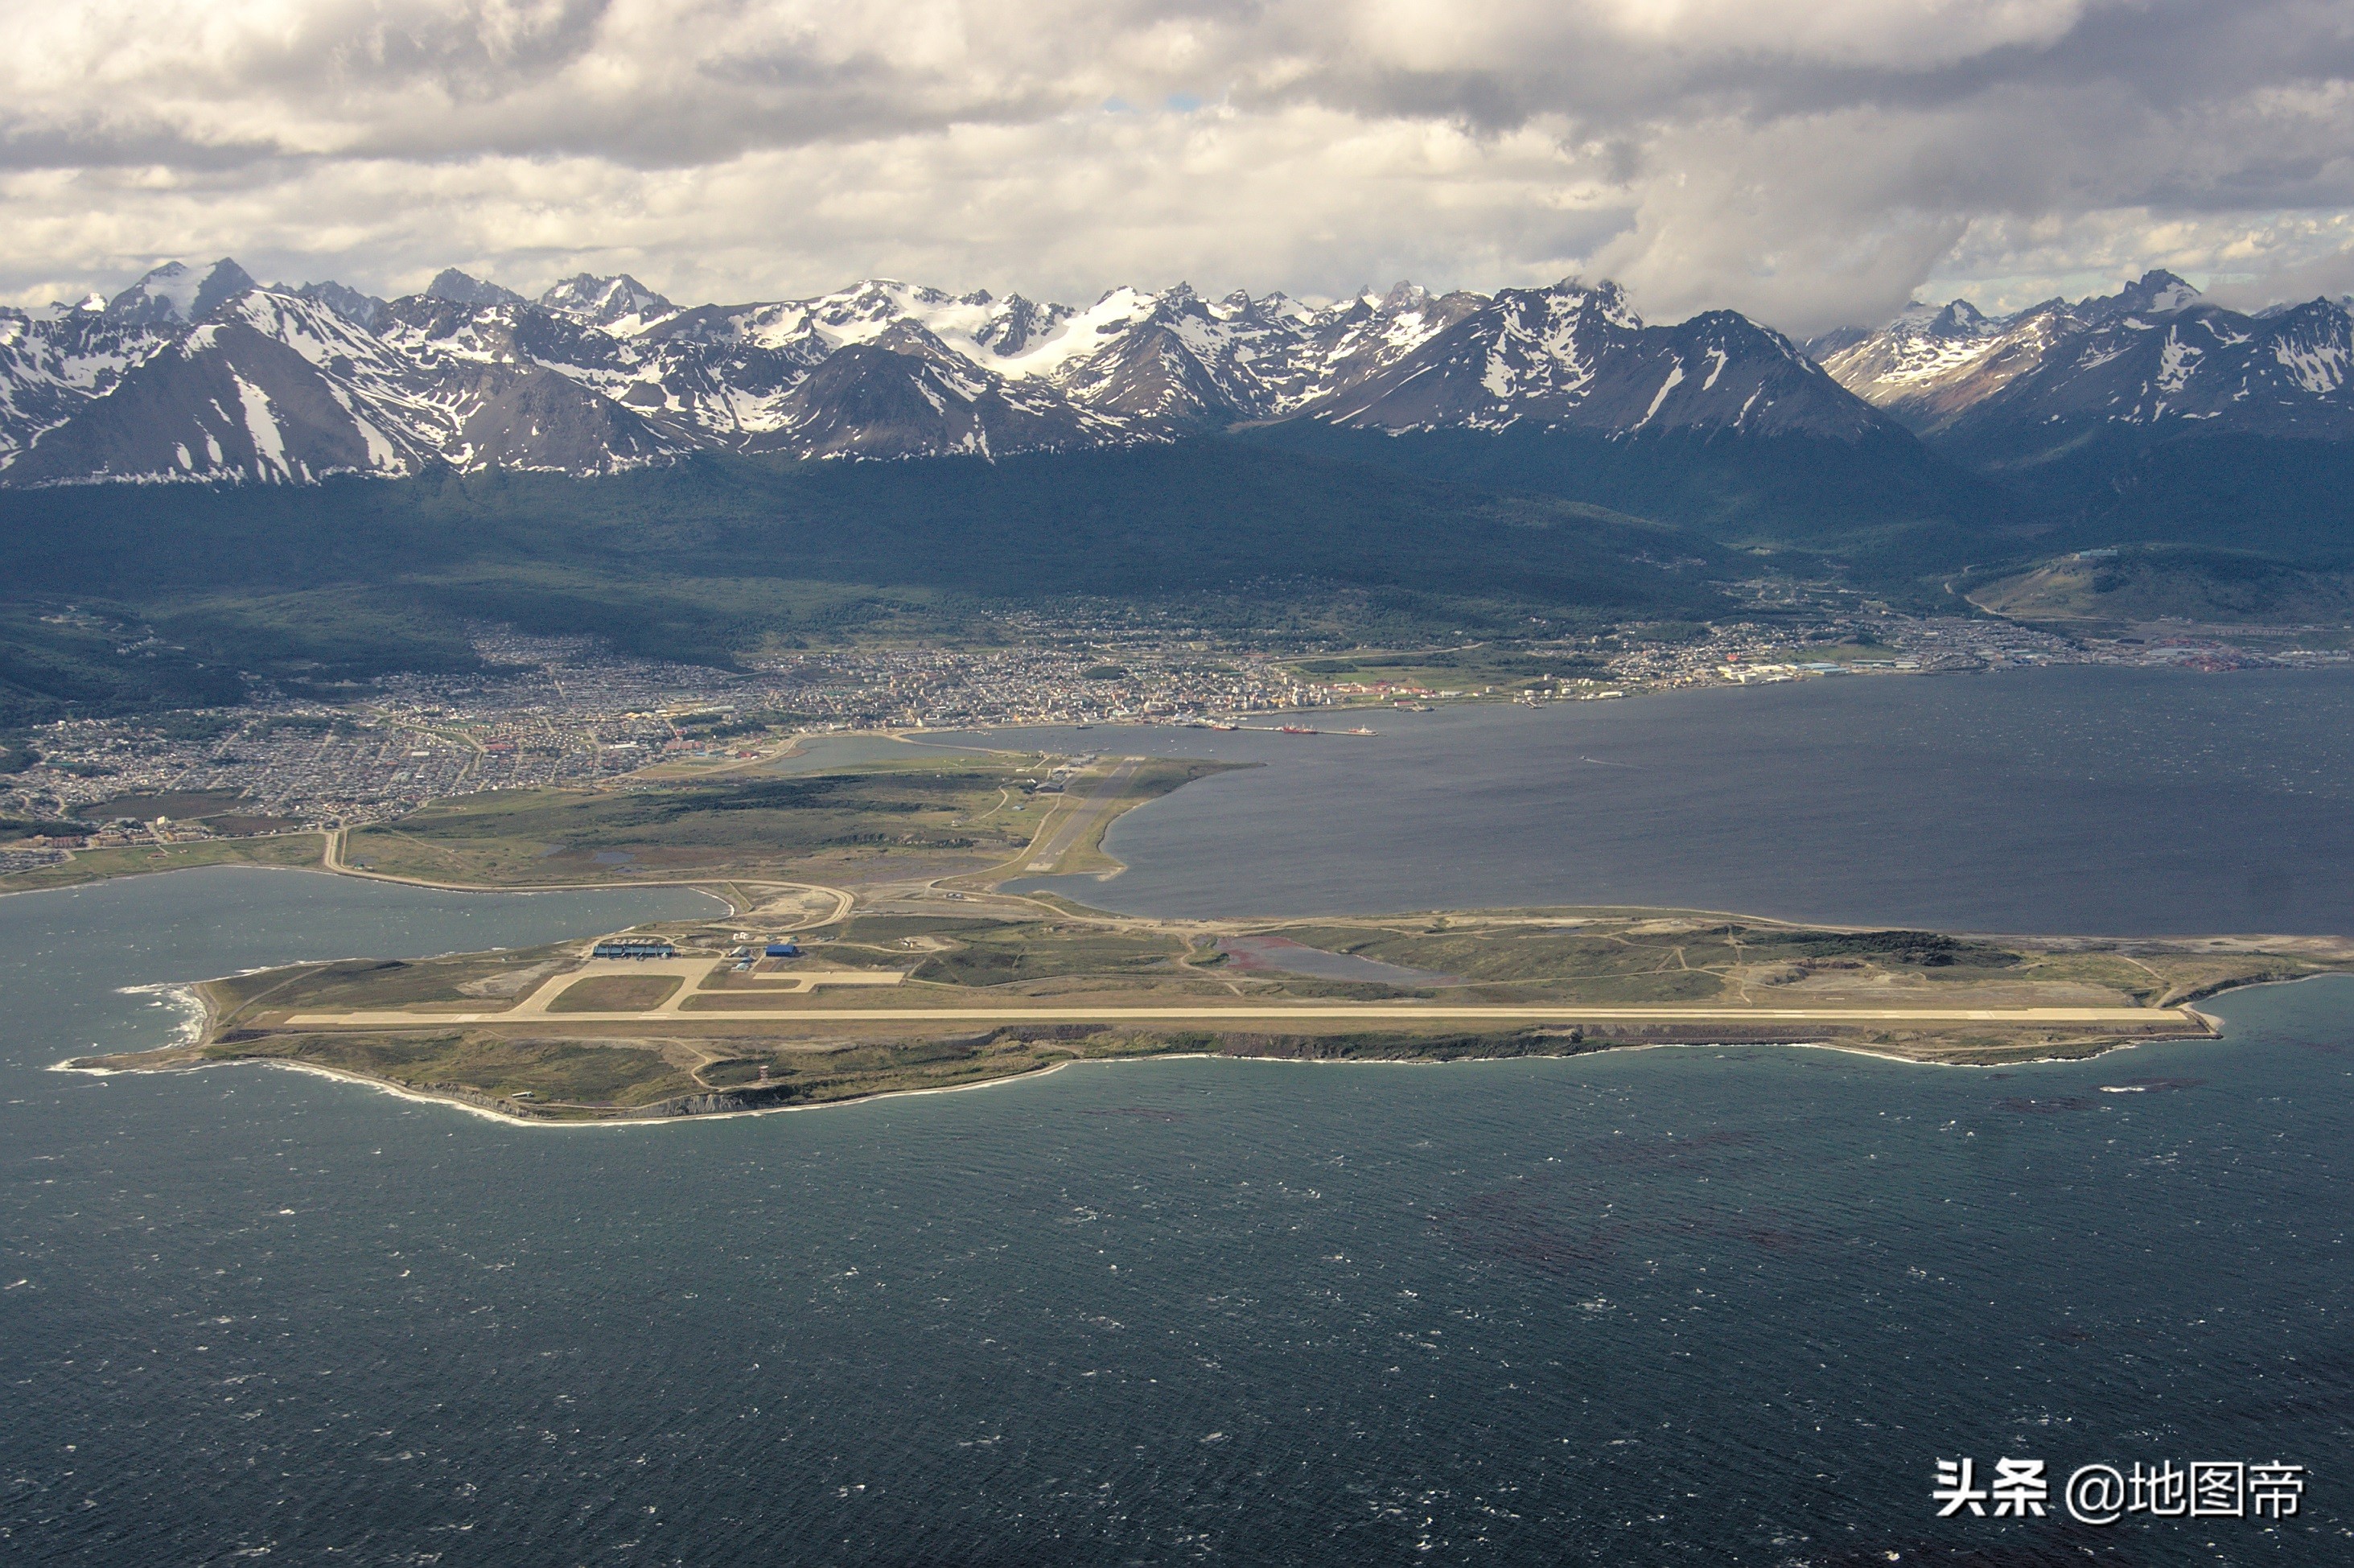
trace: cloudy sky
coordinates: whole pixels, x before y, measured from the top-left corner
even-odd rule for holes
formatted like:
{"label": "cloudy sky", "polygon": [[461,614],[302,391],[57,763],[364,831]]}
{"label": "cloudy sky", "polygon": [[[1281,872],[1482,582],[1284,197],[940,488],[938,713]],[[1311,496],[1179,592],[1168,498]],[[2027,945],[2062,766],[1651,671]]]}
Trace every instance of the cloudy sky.
{"label": "cloudy sky", "polygon": [[531,291],[568,272],[627,270],[683,302],[790,297],[874,274],[1076,300],[1125,281],[1329,296],[1406,277],[1444,288],[1616,276],[1655,321],[1729,305],[1796,333],[1884,318],[1913,294],[2006,306],[2102,289],[2158,265],[2243,302],[2354,290],[2354,3],[2328,0],[0,0],[0,298],[30,304],[120,286],[158,259],[234,255],[263,279],[336,278],[383,294],[408,291],[451,263]]}

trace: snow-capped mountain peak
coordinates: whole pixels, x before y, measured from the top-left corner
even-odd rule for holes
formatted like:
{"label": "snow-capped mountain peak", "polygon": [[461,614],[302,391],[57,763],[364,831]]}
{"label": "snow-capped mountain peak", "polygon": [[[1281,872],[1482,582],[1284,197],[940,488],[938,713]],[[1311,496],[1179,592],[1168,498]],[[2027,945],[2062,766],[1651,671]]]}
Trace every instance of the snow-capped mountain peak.
{"label": "snow-capped mountain peak", "polygon": [[629,321],[646,322],[673,314],[678,307],[626,273],[599,278],[584,272],[553,285],[540,296],[538,302],[543,308],[578,317],[603,327],[615,327]]}
{"label": "snow-capped mountain peak", "polygon": [[143,323],[192,323],[216,305],[256,286],[254,281],[234,260],[224,258],[198,270],[175,260],[157,266],[106,303],[107,313],[121,321]]}
{"label": "snow-capped mountain peak", "polygon": [[1997,330],[1993,323],[1967,300],[1956,299],[1941,308],[1929,311],[1923,329],[1933,335],[1950,338],[1974,338],[1990,335]]}
{"label": "snow-capped mountain peak", "polygon": [[2073,302],[2048,301],[2007,316],[1985,317],[1960,300],[1932,314],[1911,310],[1877,334],[1843,334],[1821,344],[1824,367],[1846,387],[1921,432],[2000,455],[2048,451],[2094,429],[2234,431],[2275,435],[2354,436],[2354,399],[2345,389],[2354,363],[2354,309],[2327,301],[2250,315],[2208,304],[2190,283],[2156,269],[2115,293]]}
{"label": "snow-capped mountain peak", "polygon": [[2072,307],[2073,313],[2084,321],[2097,323],[2118,320],[2130,316],[2158,316],[2175,313],[2200,302],[2200,291],[2179,277],[2161,270],[2152,270],[2112,296],[2084,298]]}
{"label": "snow-capped mountain peak", "polygon": [[959,294],[893,279],[867,279],[811,299],[680,308],[627,275],[569,277],[534,301],[452,268],[419,293],[385,302],[334,282],[261,289],[227,261],[200,275],[160,268],[103,312],[11,315],[0,334],[0,483],[57,483],[104,479],[308,481],[338,472],[394,474],[432,464],[604,472],[705,450],[893,460],[953,452],[984,457],[1147,441],[1298,418],[1380,429],[1544,428],[1619,436],[1676,430],[1856,435],[1876,418],[1777,336],[1726,312],[1670,327],[1647,327],[1615,283],[1571,279],[1548,288],[1437,293],[1408,281],[1318,308],[1279,294],[1204,297],[1191,286],[1111,288],[1083,308],[977,291]]}
{"label": "snow-capped mountain peak", "polygon": [[1106,291],[1092,306],[1065,315],[1046,330],[1035,334],[1021,350],[1001,355],[1001,371],[1010,376],[1055,378],[1075,362],[1098,352],[1113,340],[1151,316],[1161,306],[1160,297],[1124,284]]}
{"label": "snow-capped mountain peak", "polygon": [[1615,437],[1681,431],[1796,434],[1851,440],[1877,427],[1878,418],[1831,382],[1787,339],[1729,312],[1711,313],[1671,326],[1647,326],[1616,284],[1567,279],[1548,288],[1503,290],[1491,296],[1461,291],[1435,297],[1417,290],[1394,289],[1376,301],[1362,294],[1335,314],[1320,366],[1289,408],[1331,424],[1400,432],[1447,428],[1575,431]]}
{"label": "snow-capped mountain peak", "polygon": [[455,268],[449,268],[435,276],[423,292],[428,297],[463,305],[491,306],[525,303],[522,295],[500,286],[476,278]]}
{"label": "snow-capped mountain peak", "polygon": [[2141,308],[2153,313],[2165,313],[2181,310],[2200,299],[2200,291],[2181,279],[2165,271],[2151,271],[2135,288],[2147,296]]}
{"label": "snow-capped mountain peak", "polygon": [[322,303],[347,321],[365,330],[376,328],[383,315],[387,302],[333,281],[292,287],[275,284],[272,291]]}
{"label": "snow-capped mountain peak", "polygon": [[1614,281],[1606,279],[1589,286],[1577,278],[1568,278],[1556,284],[1552,291],[1557,297],[1575,293],[1585,295],[1585,306],[1613,325],[1630,330],[1641,330],[1646,324],[1621,287]]}

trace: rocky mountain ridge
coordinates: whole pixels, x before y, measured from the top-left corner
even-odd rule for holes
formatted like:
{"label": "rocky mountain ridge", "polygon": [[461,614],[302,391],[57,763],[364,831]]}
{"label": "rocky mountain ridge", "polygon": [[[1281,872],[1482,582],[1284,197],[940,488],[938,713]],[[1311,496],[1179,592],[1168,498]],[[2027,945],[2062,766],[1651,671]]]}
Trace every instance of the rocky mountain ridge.
{"label": "rocky mountain ridge", "polygon": [[1117,288],[1085,308],[871,280],[811,300],[681,307],[628,276],[567,278],[535,300],[451,269],[417,294],[386,302],[335,282],[263,286],[228,259],[201,269],[168,262],[114,296],[37,312],[0,312],[0,484],[175,480],[308,482],[343,472],[399,477],[436,465],[604,474],[711,450],[818,458],[982,457],[1160,441],[1297,418],[1382,431],[1559,429],[1626,439],[1669,432],[1855,440],[1887,424],[1781,335],[1727,311],[1650,327],[1610,282],[1438,295],[1406,283],[1317,308],[1283,297]]}
{"label": "rocky mountain ridge", "polygon": [[2354,438],[2354,304],[2324,299],[2249,313],[2217,307],[2171,272],[2151,271],[2116,294],[2070,302],[2053,299],[2006,316],[1987,317],[1961,299],[1941,307],[1916,304],[1879,332],[1835,334],[1808,344],[1832,376],[1863,400],[1941,445],[1993,458],[2030,458],[2103,429],[2156,438],[2202,430],[2277,437]]}

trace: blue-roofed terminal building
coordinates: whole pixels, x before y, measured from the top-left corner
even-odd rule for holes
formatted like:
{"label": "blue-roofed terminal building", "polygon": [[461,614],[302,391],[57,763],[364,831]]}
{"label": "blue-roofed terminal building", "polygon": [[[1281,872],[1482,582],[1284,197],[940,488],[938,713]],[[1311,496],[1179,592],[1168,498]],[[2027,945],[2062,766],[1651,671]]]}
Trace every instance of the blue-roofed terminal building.
{"label": "blue-roofed terminal building", "polygon": [[592,948],[592,958],[644,959],[667,959],[674,956],[676,949],[672,942],[657,938],[610,938],[598,942]]}

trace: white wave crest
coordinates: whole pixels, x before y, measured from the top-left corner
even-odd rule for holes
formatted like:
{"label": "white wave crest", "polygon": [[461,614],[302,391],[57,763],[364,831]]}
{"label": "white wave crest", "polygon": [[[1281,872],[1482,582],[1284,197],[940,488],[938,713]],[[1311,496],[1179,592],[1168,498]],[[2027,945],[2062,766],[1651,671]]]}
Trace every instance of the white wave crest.
{"label": "white wave crest", "polygon": [[176,1009],[181,1016],[167,1044],[174,1046],[194,1045],[202,1039],[207,1015],[205,1005],[192,985],[175,982],[160,982],[149,984],[117,988],[117,994],[154,997],[156,1005]]}

